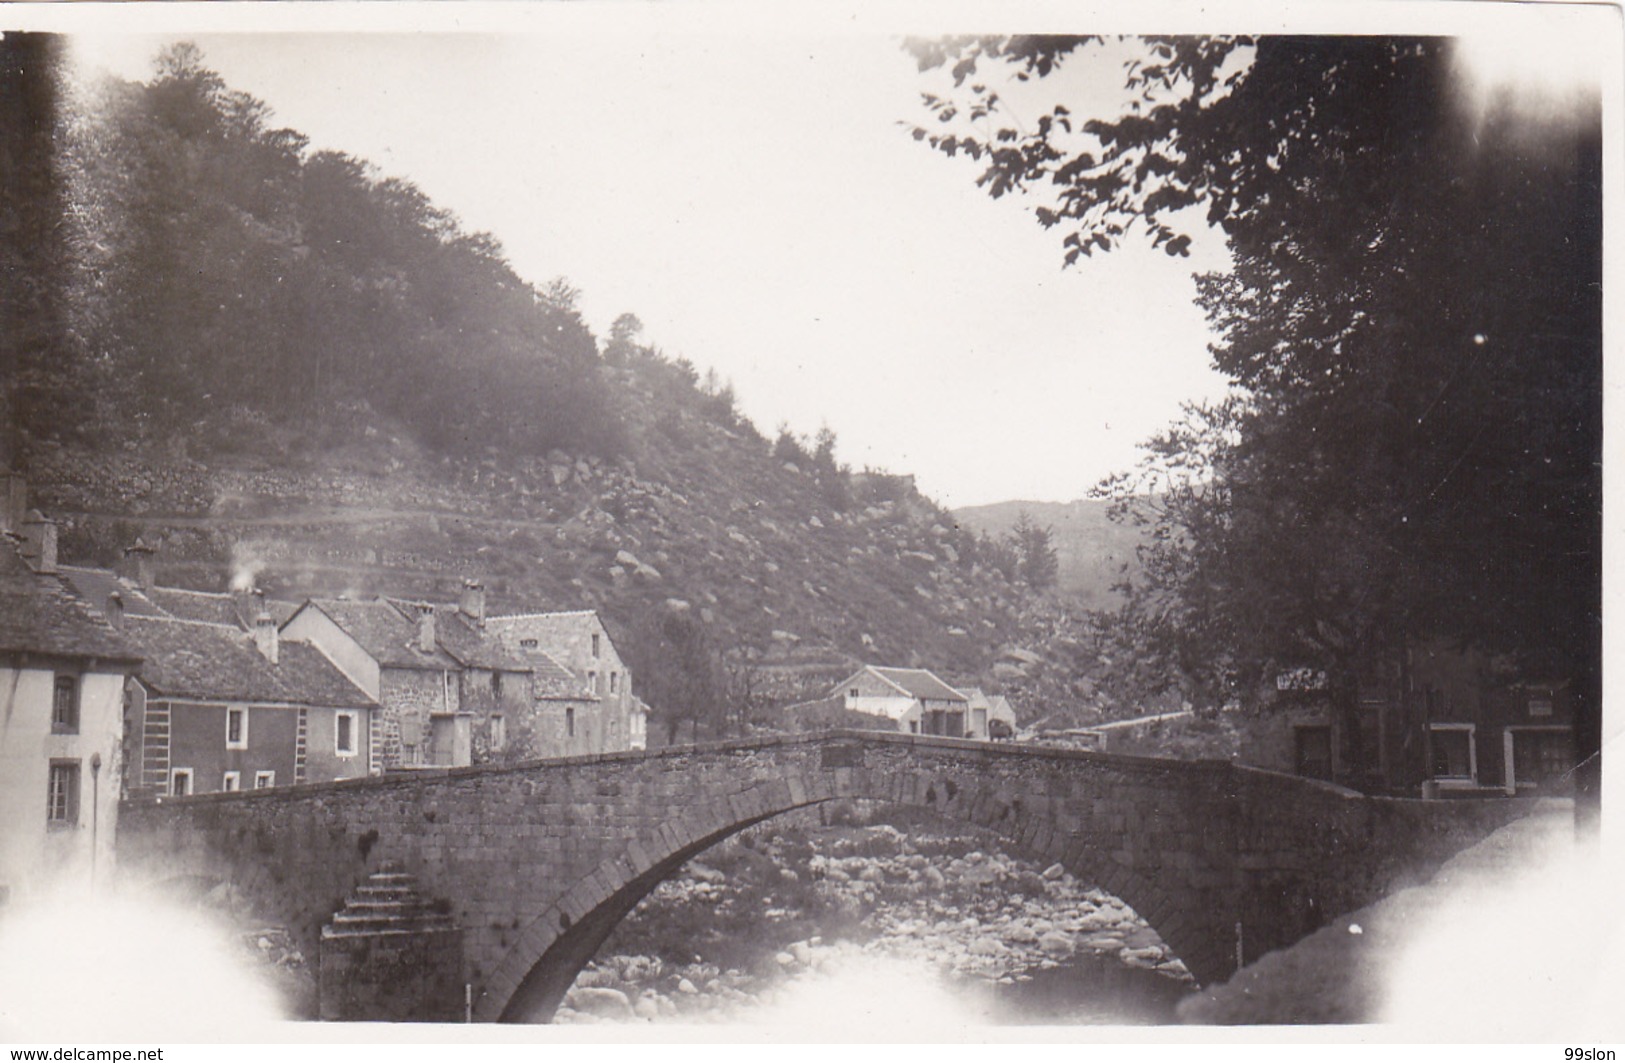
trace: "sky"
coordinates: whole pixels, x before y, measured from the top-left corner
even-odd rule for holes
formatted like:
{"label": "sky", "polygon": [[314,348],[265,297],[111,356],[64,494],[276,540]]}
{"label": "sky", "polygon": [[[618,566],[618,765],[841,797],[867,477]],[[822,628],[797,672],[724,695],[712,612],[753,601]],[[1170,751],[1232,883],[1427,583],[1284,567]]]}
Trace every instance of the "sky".
{"label": "sky", "polygon": [[[826,424],[837,434],[837,458],[855,467],[914,473],[924,492],[952,507],[1013,499],[1068,501],[1137,460],[1137,445],[1177,416],[1180,404],[1223,394],[1191,276],[1228,265],[1222,238],[1195,220],[1193,256],[1173,259],[1139,241],[1063,270],[1060,233],[1042,230],[1022,196],[995,201],[975,186],[976,163],[944,157],[912,139],[908,126],[926,118],[918,95],[943,83],[919,72],[896,33],[821,19],[704,18],[701,6],[555,5],[510,27],[438,17],[435,32],[383,32],[377,16],[325,20],[320,33],[277,19],[257,32],[215,32],[229,21],[170,33],[79,34],[75,53],[81,68],[143,78],[166,41],[193,39],[229,85],[267,101],[279,123],[374,164],[381,176],[407,177],[471,229],[493,232],[521,276],[539,285],[561,275],[582,291],[581,310],[601,338],[619,313],[634,312],[645,325],[644,340],[733,382],[742,409],[768,435],[782,423],[807,436]],[[1117,104],[1122,55],[1087,51],[1057,83],[1075,113]]]}
{"label": "sky", "polygon": [[[742,409],[768,435],[782,423],[807,436],[828,423],[843,463],[916,474],[925,493],[948,505],[1079,498],[1104,475],[1133,463],[1137,444],[1175,416],[1180,401],[1220,394],[1190,275],[1226,263],[1217,237],[1187,260],[1137,245],[1063,271],[1060,235],[1040,229],[1027,202],[992,200],[973,185],[978,166],[944,157],[912,139],[906,126],[924,117],[918,93],[931,87],[894,35],[806,32],[733,34],[608,32],[591,25],[569,32],[498,34],[269,33],[84,36],[76,44],[80,67],[142,78],[165,41],[191,38],[229,85],[267,101],[277,123],[373,163],[381,175],[407,177],[471,229],[495,234],[520,275],[539,285],[561,275],[581,290],[584,315],[601,338],[619,313],[634,312],[645,325],[644,340],[733,382]],[[1099,66],[1111,94],[1119,77],[1116,57]]]}

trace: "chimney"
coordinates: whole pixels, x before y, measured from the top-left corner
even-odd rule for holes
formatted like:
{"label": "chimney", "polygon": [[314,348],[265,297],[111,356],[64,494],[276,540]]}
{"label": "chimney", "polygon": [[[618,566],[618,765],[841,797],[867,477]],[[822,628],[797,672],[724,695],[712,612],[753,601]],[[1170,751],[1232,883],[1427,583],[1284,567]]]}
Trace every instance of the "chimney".
{"label": "chimney", "polygon": [[459,604],[460,611],[466,616],[474,620],[476,624],[483,627],[485,619],[485,589],[482,583],[474,579],[469,579],[464,581]]}
{"label": "chimney", "polygon": [[425,654],[430,654],[434,652],[436,647],[436,637],[434,607],[429,604],[421,604],[417,607],[419,611],[417,639],[419,651]]}
{"label": "chimney", "polygon": [[105,616],[111,626],[118,630],[122,630],[124,626],[124,604],[122,594],[115,590],[109,594],[104,611]]}
{"label": "chimney", "polygon": [[21,535],[27,507],[27,480],[21,473],[14,471],[0,472],[0,533],[9,532]]}
{"label": "chimney", "polygon": [[264,602],[264,592],[256,586],[250,586],[244,590],[234,581],[229,590],[237,616],[244,625],[252,629],[259,616],[267,612]]}
{"label": "chimney", "polygon": [[254,622],[254,635],[257,649],[271,664],[277,664],[279,660],[279,634],[275,619],[262,607]]}
{"label": "chimney", "polygon": [[117,575],[134,583],[144,591],[152,587],[152,561],[155,550],[138,538],[132,545],[124,549],[122,557],[116,568]]}
{"label": "chimney", "polygon": [[56,524],[35,510],[29,512],[23,523],[22,531],[24,542],[23,552],[25,558],[38,573],[53,574],[57,572],[57,529]]}

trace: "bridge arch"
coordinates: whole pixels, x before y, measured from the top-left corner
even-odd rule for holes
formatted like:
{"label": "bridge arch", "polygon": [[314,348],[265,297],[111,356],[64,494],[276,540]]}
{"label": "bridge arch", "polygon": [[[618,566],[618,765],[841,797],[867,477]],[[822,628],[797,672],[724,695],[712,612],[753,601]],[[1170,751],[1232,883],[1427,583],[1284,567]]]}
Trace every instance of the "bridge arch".
{"label": "bridge arch", "polygon": [[474,987],[477,1017],[490,1022],[548,1010],[610,930],[653,886],[691,856],[746,827],[785,812],[842,797],[916,806],[987,829],[1027,856],[1063,866],[1121,898],[1151,924],[1201,983],[1228,976],[1236,959],[1236,924],[1245,925],[1248,958],[1296,940],[1329,919],[1430,873],[1448,856],[1528,810],[1522,801],[1448,802],[1365,798],[1337,787],[1218,762],[1191,762],[874,732],[829,732],[507,765],[424,771],[342,782],[121,804],[117,867],[127,886],[192,873],[226,879],[289,926],[309,956],[318,954],[320,927],[385,859],[414,874],[427,895],[450,906],[464,932],[463,979]]}
{"label": "bridge arch", "polygon": [[711,804],[683,812],[659,832],[656,848],[638,840],[575,881],[532,920],[505,954],[475,1008],[476,1021],[522,1022],[551,1017],[577,976],[617,926],[647,894],[689,860],[731,836],[781,814],[839,799],[866,799],[921,808],[994,833],[1019,853],[1046,865],[1059,863],[1082,881],[1098,883],[1135,909],[1184,961],[1188,951],[1205,970],[1212,966],[1198,934],[1185,933],[1170,893],[1134,870],[1113,865],[1099,852],[1071,842],[1044,810],[1031,808],[1023,796],[938,771],[910,771],[877,787],[865,773],[839,769],[832,773],[792,772],[778,785],[756,787],[724,804]]}

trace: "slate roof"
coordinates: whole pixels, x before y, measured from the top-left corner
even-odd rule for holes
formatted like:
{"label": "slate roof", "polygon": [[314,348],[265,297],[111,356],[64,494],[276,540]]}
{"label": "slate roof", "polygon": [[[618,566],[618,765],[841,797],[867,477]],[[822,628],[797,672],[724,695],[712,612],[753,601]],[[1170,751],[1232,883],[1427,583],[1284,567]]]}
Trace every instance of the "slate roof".
{"label": "slate roof", "polygon": [[869,666],[869,670],[889,682],[905,690],[913,697],[935,700],[943,700],[963,702],[967,700],[965,695],[949,685],[928,670],[920,669],[905,669],[874,666]]}
{"label": "slate roof", "polygon": [[263,607],[280,626],[298,609],[295,603],[266,598],[256,607],[254,597],[228,593],[155,586],[143,589],[138,584],[107,569],[62,565],[58,569],[85,602],[104,615],[109,596],[115,591],[121,594],[125,616],[168,617],[252,629],[259,607]]}
{"label": "slate roof", "polygon": [[598,697],[583,681],[548,653],[540,648],[522,650],[532,672],[532,687],[534,696],[544,700],[566,700],[595,701]]}
{"label": "slate roof", "polygon": [[138,662],[142,654],[76,595],[63,575],[36,573],[22,557],[13,538],[0,535],[0,647],[0,651],[35,653],[74,657],[93,657],[129,663]]}
{"label": "slate roof", "polygon": [[79,597],[94,610],[104,616],[107,602],[115,591],[121,596],[125,615],[162,616],[165,612],[151,600],[136,583],[120,577],[110,570],[76,566],[60,565],[58,570]]}
{"label": "slate roof", "polygon": [[417,647],[418,625],[386,600],[311,599],[305,607],[317,607],[360,644],[362,648],[382,666],[441,670],[458,668],[458,661],[439,648],[425,655]]}
{"label": "slate roof", "polygon": [[[456,605],[435,604],[436,639],[442,649],[467,666],[507,671],[526,672],[531,670],[531,664],[515,650],[508,648],[494,631],[480,629],[473,620]],[[415,626],[415,612],[419,603],[390,599],[391,605]]]}
{"label": "slate roof", "polygon": [[157,694],[210,700],[292,704],[327,707],[366,707],[375,703],[313,647],[281,641],[275,666],[258,651],[251,636],[237,627],[182,619],[126,616],[125,632],[146,658],[139,672],[142,683]]}
{"label": "slate roof", "polygon": [[234,596],[226,593],[197,591],[185,589],[151,586],[145,592],[159,608],[174,618],[244,628],[252,624],[254,617],[242,618]]}
{"label": "slate roof", "polygon": [[487,629],[496,632],[505,642],[514,643],[520,638],[536,638],[543,647],[562,644],[577,632],[602,627],[594,610],[574,611],[507,615],[487,618]]}

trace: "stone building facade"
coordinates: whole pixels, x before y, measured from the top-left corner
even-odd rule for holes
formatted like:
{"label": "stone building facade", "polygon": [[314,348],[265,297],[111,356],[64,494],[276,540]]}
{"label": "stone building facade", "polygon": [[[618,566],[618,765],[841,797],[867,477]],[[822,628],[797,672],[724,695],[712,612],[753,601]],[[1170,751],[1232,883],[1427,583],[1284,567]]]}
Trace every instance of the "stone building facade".
{"label": "stone building facade", "polygon": [[433,609],[423,609],[416,618],[409,618],[388,600],[307,599],[279,630],[286,642],[312,645],[378,704],[372,750],[373,769],[465,766],[472,763],[472,718],[462,710],[460,663],[440,646]]}
{"label": "stone building facade", "polygon": [[489,618],[486,628],[507,650],[524,658],[532,669],[531,689],[535,710],[531,720],[533,741],[543,757],[642,749],[646,734],[647,707],[633,694],[631,674],[599,616],[593,610],[509,615]]}

